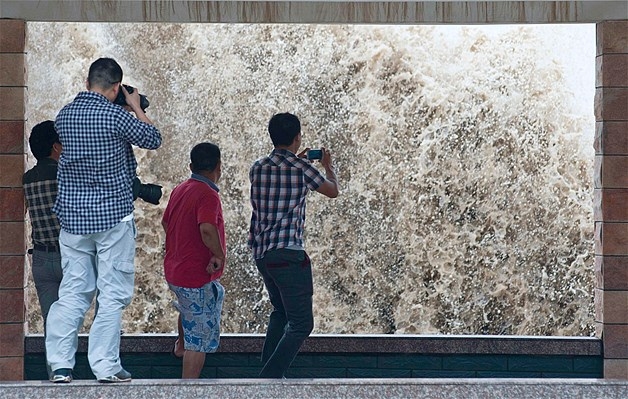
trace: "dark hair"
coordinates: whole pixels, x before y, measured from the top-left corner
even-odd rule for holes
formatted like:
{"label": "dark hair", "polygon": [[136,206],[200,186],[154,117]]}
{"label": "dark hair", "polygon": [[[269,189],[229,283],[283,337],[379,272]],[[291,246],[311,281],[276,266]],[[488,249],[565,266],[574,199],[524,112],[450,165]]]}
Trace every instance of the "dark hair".
{"label": "dark hair", "polygon": [[194,146],[190,153],[191,167],[193,173],[198,173],[202,171],[207,171],[212,172],[217,166],[220,161],[221,156],[219,147],[213,143],[205,142],[204,143],[200,143]]}
{"label": "dark hair", "polygon": [[107,90],[109,88],[114,84],[122,81],[123,75],[122,69],[116,61],[110,58],[100,58],[93,62],[89,69],[88,80],[89,86],[97,86]]}
{"label": "dark hair", "polygon": [[59,142],[59,137],[54,127],[54,122],[50,120],[42,122],[33,127],[29,139],[29,143],[31,151],[37,160],[40,160],[50,156],[52,152],[53,144]]}
{"label": "dark hair", "polygon": [[280,113],[274,115],[270,120],[268,127],[268,130],[272,141],[275,147],[280,146],[287,146],[292,144],[295,138],[301,131],[301,125],[297,116],[289,113]]}

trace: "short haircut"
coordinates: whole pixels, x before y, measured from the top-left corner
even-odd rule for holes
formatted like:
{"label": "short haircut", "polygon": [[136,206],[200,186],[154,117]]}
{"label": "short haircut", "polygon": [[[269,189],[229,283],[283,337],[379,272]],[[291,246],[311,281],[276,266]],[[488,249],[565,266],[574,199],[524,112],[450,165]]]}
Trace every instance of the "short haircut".
{"label": "short haircut", "polygon": [[289,113],[280,113],[274,115],[270,120],[268,127],[269,133],[274,146],[288,146],[292,144],[295,138],[301,131],[301,125],[297,116]]}
{"label": "short haircut", "polygon": [[96,86],[105,89],[109,89],[114,84],[122,81],[123,75],[122,69],[116,61],[110,58],[100,58],[93,62],[89,69],[88,80],[89,86]]}
{"label": "short haircut", "polygon": [[51,155],[54,143],[59,142],[59,137],[54,127],[54,122],[50,120],[42,122],[33,127],[29,139],[29,144],[31,151],[37,160],[40,160],[48,157]]}
{"label": "short haircut", "polygon": [[193,173],[197,173],[204,171],[212,172],[220,162],[221,156],[220,150],[218,146],[212,143],[204,142],[205,143],[200,143],[194,146],[190,153],[191,167]]}

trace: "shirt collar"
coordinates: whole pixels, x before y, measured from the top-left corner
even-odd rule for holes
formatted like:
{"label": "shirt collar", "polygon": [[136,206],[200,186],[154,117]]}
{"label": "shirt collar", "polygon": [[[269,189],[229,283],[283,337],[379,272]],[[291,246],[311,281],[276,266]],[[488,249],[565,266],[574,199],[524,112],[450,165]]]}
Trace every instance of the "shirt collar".
{"label": "shirt collar", "polygon": [[275,154],[278,155],[289,156],[296,157],[296,154],[295,154],[289,150],[285,149],[282,149],[274,148],[271,153],[271,156]]}
{"label": "shirt collar", "polygon": [[77,97],[91,97],[110,102],[103,94],[93,91],[83,91],[78,94]]}
{"label": "shirt collar", "polygon": [[217,192],[219,192],[220,191],[217,185],[212,181],[204,176],[200,175],[201,174],[192,173],[191,178],[192,179],[204,182]]}
{"label": "shirt collar", "polygon": [[37,161],[37,165],[57,165],[58,163],[57,161],[52,158],[48,157],[47,157]]}

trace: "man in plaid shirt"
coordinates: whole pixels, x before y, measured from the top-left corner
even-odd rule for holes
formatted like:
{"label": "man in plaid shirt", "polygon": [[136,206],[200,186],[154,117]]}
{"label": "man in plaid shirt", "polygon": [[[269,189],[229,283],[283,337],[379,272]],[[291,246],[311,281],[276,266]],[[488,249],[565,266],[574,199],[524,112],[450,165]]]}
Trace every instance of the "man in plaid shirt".
{"label": "man in plaid shirt", "polygon": [[[157,149],[161,144],[161,134],[141,108],[139,91],[135,90],[130,95],[122,85],[123,72],[118,63],[111,58],[99,58],[90,67],[87,82],[87,91],[82,92],[59,112],[54,124],[64,148],[59,162],[58,177],[59,192],[53,209],[60,221],[61,231],[59,239],[63,272],[58,301],[53,304],[48,317],[46,342],[47,360],[53,371],[52,382],[71,382],[77,347],[78,331],[97,291],[98,310],[89,333],[88,358],[92,371],[99,382],[123,382],[131,380],[131,374],[122,368],[119,355],[121,317],[122,311],[131,301],[134,285],[135,226],[133,216],[133,192],[132,187],[137,165],[133,153],[132,145],[147,149]],[[128,106],[135,113],[135,117],[121,106],[112,104],[122,89]]]}
{"label": "man in plaid shirt", "polygon": [[270,155],[256,161],[250,169],[249,177],[251,185],[250,195],[252,210],[248,245],[252,250],[258,270],[262,277],[273,308],[268,325],[261,359],[264,364],[259,377],[266,378],[283,378],[305,339],[309,336],[314,326],[312,304],[313,286],[310,260],[304,248],[303,234],[305,221],[306,196],[309,191],[316,191],[330,198],[337,197],[339,190],[330,152],[323,148],[320,163],[325,170],[325,176],[306,158],[307,148],[296,156],[302,141],[300,120],[289,112],[273,115],[269,123],[268,129],[274,148]]}
{"label": "man in plaid shirt", "polygon": [[48,120],[40,123],[33,127],[29,140],[29,144],[31,151],[37,160],[37,164],[23,175],[22,184],[31,222],[32,254],[32,273],[45,327],[50,307],[58,298],[58,291],[62,278],[61,259],[58,240],[60,229],[59,223],[52,209],[57,196],[57,166],[62,147],[52,121]]}

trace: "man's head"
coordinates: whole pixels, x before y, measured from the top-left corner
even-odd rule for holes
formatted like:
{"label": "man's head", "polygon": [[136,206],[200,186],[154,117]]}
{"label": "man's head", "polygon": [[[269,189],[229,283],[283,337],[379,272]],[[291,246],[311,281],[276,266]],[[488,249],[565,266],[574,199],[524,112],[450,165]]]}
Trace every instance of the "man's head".
{"label": "man's head", "polygon": [[99,92],[109,97],[105,92],[115,92],[116,96],[123,77],[122,69],[116,61],[110,58],[99,58],[90,65],[87,81],[87,89]]}
{"label": "man's head", "polygon": [[42,122],[33,127],[29,140],[29,144],[31,151],[37,160],[40,160],[49,157],[56,159],[58,159],[61,149],[61,145],[59,141],[59,137],[54,127],[54,122],[50,120]]}
{"label": "man's head", "polygon": [[287,147],[292,145],[295,139],[301,132],[301,125],[297,116],[289,113],[280,113],[274,115],[269,122],[268,129],[272,142],[275,147]]}
{"label": "man's head", "polygon": [[219,179],[221,171],[220,169],[221,155],[219,147],[213,143],[205,142],[195,145],[191,151],[190,156],[191,161],[190,168],[193,173],[205,175],[210,174],[215,174],[214,179],[215,183]]}

